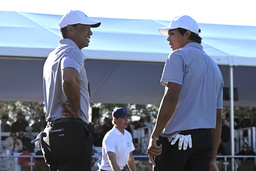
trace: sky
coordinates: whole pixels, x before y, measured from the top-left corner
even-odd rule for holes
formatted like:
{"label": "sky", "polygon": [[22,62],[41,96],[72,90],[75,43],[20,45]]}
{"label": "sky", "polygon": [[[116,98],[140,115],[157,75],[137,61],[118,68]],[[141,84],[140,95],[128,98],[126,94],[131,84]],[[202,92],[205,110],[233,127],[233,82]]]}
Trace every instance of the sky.
{"label": "sky", "polygon": [[141,19],[149,19],[166,20],[171,21],[175,16],[184,15],[184,14],[189,15],[199,23],[223,24],[234,25],[243,25],[256,26],[255,0],[158,0],[154,1],[150,0],[68,0],[45,0],[41,1],[35,0],[8,0],[0,4],[0,11],[7,11],[30,12],[35,13],[58,14],[64,14],[71,9],[76,10],[81,10],[91,17],[118,18]]}

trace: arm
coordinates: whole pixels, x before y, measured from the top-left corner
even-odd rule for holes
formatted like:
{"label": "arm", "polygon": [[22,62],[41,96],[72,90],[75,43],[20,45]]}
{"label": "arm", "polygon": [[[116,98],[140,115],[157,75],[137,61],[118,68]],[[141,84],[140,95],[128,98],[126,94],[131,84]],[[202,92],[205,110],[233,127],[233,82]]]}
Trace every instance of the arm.
{"label": "arm", "polygon": [[62,84],[64,93],[66,96],[69,102],[69,104],[67,104],[61,103],[61,105],[64,109],[62,112],[63,115],[65,115],[76,118],[79,117],[80,111],[80,76],[78,72],[75,68],[68,67],[63,69],[63,77],[62,75],[63,82]]}
{"label": "arm", "polygon": [[133,157],[132,152],[130,152],[129,157],[127,164],[130,170],[131,171],[135,171],[135,162]]}
{"label": "arm", "polygon": [[149,158],[153,164],[154,166],[155,164],[152,158],[155,156],[159,156],[161,153],[161,149],[162,151],[161,145],[159,146],[157,146],[156,141],[158,140],[159,136],[175,110],[178,100],[181,87],[181,85],[174,83],[168,83],[168,89],[162,100],[159,111],[157,120],[156,125],[151,136],[150,142],[149,143],[148,152]]}
{"label": "arm", "polygon": [[[212,130],[213,134],[213,143],[214,145],[212,153],[212,160],[216,160],[217,158],[217,153],[220,141],[221,135],[222,122],[221,113],[222,110],[221,109],[217,109],[216,124],[216,129],[214,129]],[[217,163],[215,161],[211,161],[211,167],[210,171],[217,171],[218,169]]]}
{"label": "arm", "polygon": [[21,140],[17,139],[18,145],[18,151],[22,151],[23,145]]}
{"label": "arm", "polygon": [[116,161],[116,157],[115,153],[111,152],[107,152],[108,159],[111,167],[114,171],[121,171],[119,166],[118,165]]}

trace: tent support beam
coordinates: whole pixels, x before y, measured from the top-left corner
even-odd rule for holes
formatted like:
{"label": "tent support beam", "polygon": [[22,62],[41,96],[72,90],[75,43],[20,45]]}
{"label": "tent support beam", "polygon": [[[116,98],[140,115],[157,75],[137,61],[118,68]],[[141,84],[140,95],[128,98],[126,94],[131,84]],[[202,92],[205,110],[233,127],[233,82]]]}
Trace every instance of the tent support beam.
{"label": "tent support beam", "polygon": [[[235,146],[234,141],[234,85],[233,81],[234,83],[233,76],[233,66],[230,66],[230,124],[231,140],[231,155],[234,156],[234,152],[235,150],[234,151]],[[234,158],[232,158],[232,171],[233,171],[235,167],[234,164]]]}

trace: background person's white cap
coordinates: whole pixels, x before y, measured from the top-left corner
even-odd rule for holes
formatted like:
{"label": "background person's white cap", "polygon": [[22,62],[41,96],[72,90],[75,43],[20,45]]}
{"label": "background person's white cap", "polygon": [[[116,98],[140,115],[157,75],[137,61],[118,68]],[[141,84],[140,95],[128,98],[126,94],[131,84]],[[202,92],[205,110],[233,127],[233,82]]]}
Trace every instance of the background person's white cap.
{"label": "background person's white cap", "polygon": [[99,22],[91,20],[91,18],[87,17],[87,15],[81,11],[77,10],[72,10],[70,11],[62,17],[59,23],[60,28],[63,28],[69,25],[79,24],[90,25],[92,27],[99,27],[101,23],[102,22]]}
{"label": "background person's white cap", "polygon": [[199,34],[199,30],[200,30],[198,25],[196,21],[194,19],[187,15],[185,15],[181,16],[175,17],[173,21],[172,20],[168,27],[159,28],[158,30],[160,33],[161,34],[165,36],[169,36],[168,35],[169,30],[180,28],[182,28],[188,30],[197,34]]}

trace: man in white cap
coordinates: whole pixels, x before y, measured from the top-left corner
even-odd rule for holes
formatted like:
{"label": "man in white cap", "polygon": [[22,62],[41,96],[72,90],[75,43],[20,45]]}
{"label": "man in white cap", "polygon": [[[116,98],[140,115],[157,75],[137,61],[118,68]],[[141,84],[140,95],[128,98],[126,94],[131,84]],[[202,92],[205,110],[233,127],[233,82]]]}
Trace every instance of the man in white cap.
{"label": "man in white cap", "polygon": [[162,35],[168,36],[167,40],[173,51],[167,58],[162,74],[161,83],[165,86],[166,90],[161,102],[156,125],[152,133],[148,149],[148,154],[150,159],[154,166],[154,170],[161,171],[169,170],[176,171],[201,171],[218,170],[216,158],[221,134],[221,112],[223,105],[223,79],[220,71],[217,65],[203,50],[201,43],[201,38],[199,35],[200,30],[196,21],[189,16],[184,15],[175,18],[168,27],[160,28],[159,31]]}
{"label": "man in white cap", "polygon": [[128,125],[128,114],[125,108],[115,108],[112,114],[114,125],[112,129],[109,132],[108,131],[104,137],[102,144],[102,160],[100,168],[100,171],[121,171],[124,167],[126,163],[131,171],[135,171],[135,164],[132,152],[135,149],[132,141],[132,137],[131,135],[126,129]]}
{"label": "man in white cap", "polygon": [[42,150],[46,161],[49,166],[51,171],[59,170],[60,171],[74,170],[78,171],[91,170],[92,138],[87,128],[88,120],[88,112],[90,99],[89,90],[89,85],[84,64],[84,56],[80,49],[89,46],[90,38],[92,34],[91,28],[96,28],[102,23],[94,21],[88,17],[81,11],[72,10],[62,17],[59,24],[63,39],[59,41],[59,46],[53,51],[49,55],[44,65],[43,74],[43,81],[44,95],[46,110],[46,117],[47,125],[43,133]]}

